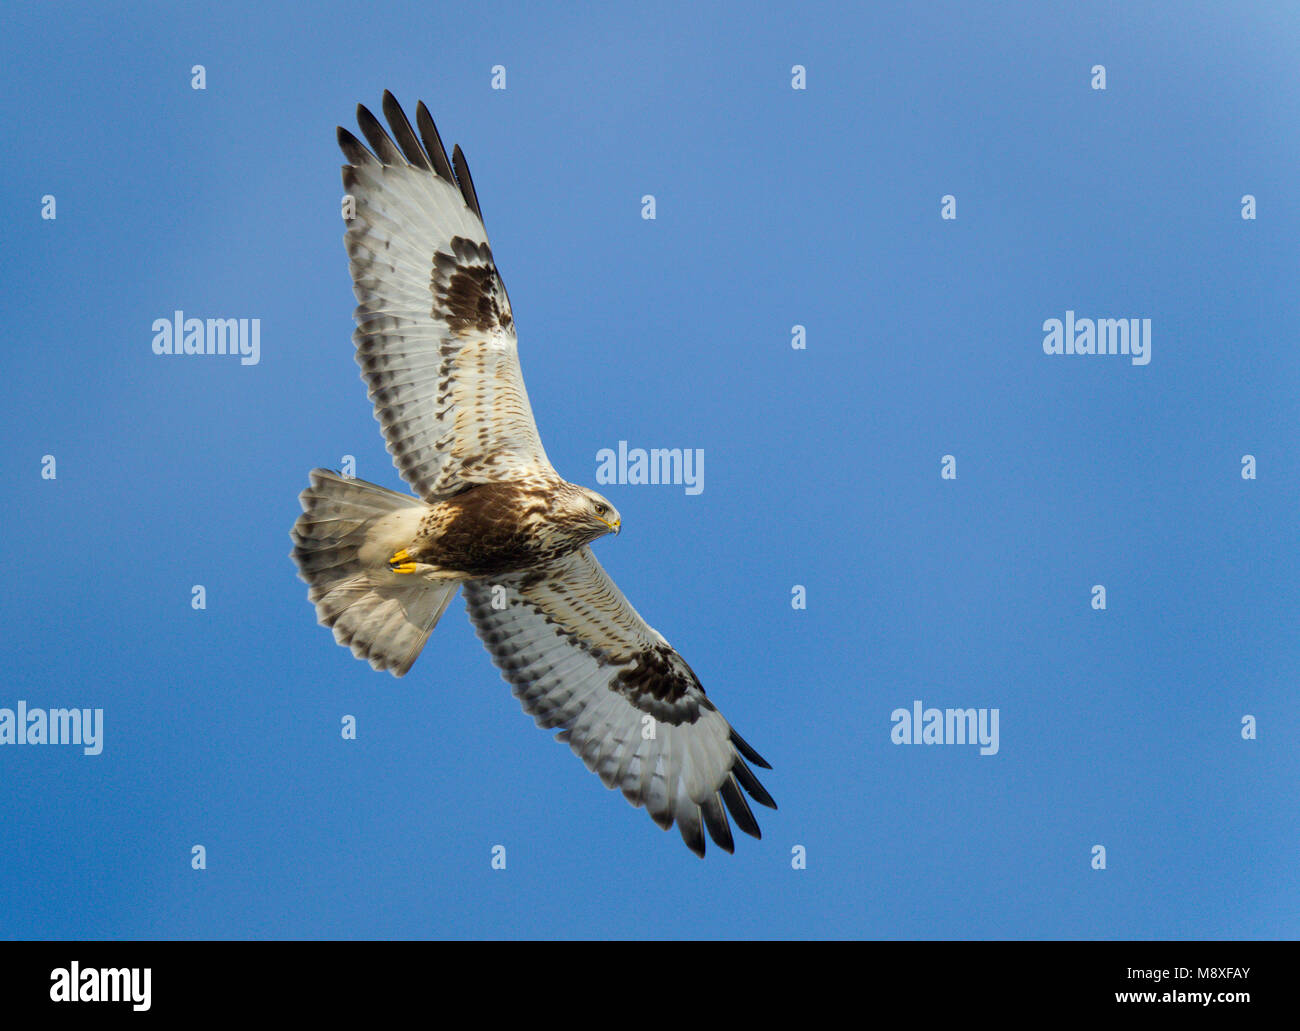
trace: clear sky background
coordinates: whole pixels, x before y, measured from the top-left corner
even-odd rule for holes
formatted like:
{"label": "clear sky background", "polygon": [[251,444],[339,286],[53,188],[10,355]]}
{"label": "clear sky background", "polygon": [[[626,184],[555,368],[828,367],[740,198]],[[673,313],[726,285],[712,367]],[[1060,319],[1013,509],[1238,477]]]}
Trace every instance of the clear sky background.
{"label": "clear sky background", "polygon": [[[1081,4],[642,5],[434,4],[8,5],[2,18],[4,424],[0,706],[103,708],[103,754],[68,747],[0,746],[0,936],[7,938],[589,937],[1274,938],[1300,935],[1297,715],[1297,319],[1300,20],[1293,5],[1125,3]],[[409,108],[425,99],[447,142],[464,146],[518,325],[523,368],[546,449],[562,476],[595,487],[596,451],[618,445],[704,449],[705,487],[609,486],[625,528],[595,551],[640,612],[686,656],[725,715],[775,767],[762,778],[781,810],[757,810],[765,837],[698,860],[525,717],[455,603],[406,679],[373,672],[319,628],[287,552],[308,470],[355,456],[357,476],[399,488],[355,364],[335,129],[388,88]],[[191,316],[260,318],[261,361],[154,355],[151,325],[179,308]],[[1151,318],[1152,361],[1044,355],[1042,322],[1065,315]],[[1001,749],[893,744],[891,712],[924,705],[998,709]]]}

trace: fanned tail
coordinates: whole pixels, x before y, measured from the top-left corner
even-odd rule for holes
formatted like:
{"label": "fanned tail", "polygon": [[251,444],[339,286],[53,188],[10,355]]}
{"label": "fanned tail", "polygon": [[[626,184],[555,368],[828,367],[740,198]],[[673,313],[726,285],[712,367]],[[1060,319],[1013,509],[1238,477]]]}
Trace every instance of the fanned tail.
{"label": "fanned tail", "polygon": [[311,485],[299,495],[303,510],[290,533],[295,545],[291,555],[314,603],[320,624],[331,627],[337,642],[350,648],[356,657],[368,660],[374,668],[403,676],[411,667],[456,592],[458,584],[431,582],[422,577],[392,572],[388,559],[412,540],[427,509],[419,500],[363,481],[345,478],[329,470],[317,469],[311,472]]}

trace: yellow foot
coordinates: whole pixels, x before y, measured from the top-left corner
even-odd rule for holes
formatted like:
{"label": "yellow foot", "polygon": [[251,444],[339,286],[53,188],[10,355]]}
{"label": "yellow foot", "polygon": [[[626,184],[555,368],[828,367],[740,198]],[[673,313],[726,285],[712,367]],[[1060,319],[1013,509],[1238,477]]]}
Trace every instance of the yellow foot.
{"label": "yellow foot", "polygon": [[415,562],[411,557],[406,549],[398,550],[390,559],[389,562],[390,569],[395,573],[406,574],[414,573],[417,567]]}

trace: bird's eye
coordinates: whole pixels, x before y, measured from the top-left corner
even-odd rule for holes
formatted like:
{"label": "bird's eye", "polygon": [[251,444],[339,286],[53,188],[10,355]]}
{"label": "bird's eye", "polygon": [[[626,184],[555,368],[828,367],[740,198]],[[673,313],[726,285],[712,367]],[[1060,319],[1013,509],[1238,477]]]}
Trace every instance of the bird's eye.
{"label": "bird's eye", "polygon": [[601,516],[604,516],[608,510],[606,505],[597,502],[595,509],[596,513]]}

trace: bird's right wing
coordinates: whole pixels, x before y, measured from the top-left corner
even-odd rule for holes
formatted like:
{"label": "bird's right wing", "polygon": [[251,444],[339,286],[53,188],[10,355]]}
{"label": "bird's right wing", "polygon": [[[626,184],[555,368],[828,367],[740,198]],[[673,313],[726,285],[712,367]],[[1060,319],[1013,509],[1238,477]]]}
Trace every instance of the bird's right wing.
{"label": "bird's right wing", "polygon": [[458,146],[450,163],[428,110],[420,102],[416,112],[417,135],[391,92],[384,92],[383,109],[397,142],[365,107],[358,106],[358,123],[372,150],[339,127],[338,142],[349,163],[342,168],[344,186],[356,206],[344,236],[356,295],[356,356],[394,463],[410,486],[427,501],[438,501],[477,483],[556,478],[539,438],[520,370],[513,317],[505,289],[495,266],[469,171]]}
{"label": "bird's right wing", "polygon": [[645,806],[653,820],[666,830],[675,820],[687,845],[701,857],[705,851],[704,827],[720,848],[732,852],[733,844],[726,811],[748,835],[761,835],[741,789],[764,806],[776,806],[744,760],[769,766],[731,727],[707,697],[697,677],[678,653],[636,613],[586,546],[540,569],[463,585],[469,614],[478,634],[522,704],[540,726],[553,729],[609,788],[619,788],[634,806]]}

